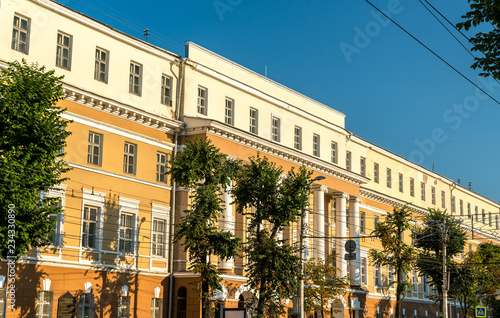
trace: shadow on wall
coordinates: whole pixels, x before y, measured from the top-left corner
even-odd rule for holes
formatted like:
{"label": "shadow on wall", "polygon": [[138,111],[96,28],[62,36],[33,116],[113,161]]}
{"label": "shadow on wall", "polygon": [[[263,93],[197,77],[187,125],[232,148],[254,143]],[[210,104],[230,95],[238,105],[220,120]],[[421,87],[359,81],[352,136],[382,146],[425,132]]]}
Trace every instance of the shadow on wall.
{"label": "shadow on wall", "polygon": [[[36,265],[16,263],[16,279],[15,283],[16,297],[16,308],[20,308],[20,317],[35,317],[36,313],[36,307],[37,291],[42,290],[42,281],[47,275],[47,273],[40,269],[40,267]],[[11,311],[7,308],[7,314]],[[10,285],[13,282],[9,282]]]}
{"label": "shadow on wall", "polygon": [[[381,298],[376,304],[375,308],[374,317],[372,318],[389,318],[391,314],[390,311],[391,309],[390,298],[388,296]],[[379,313],[378,315],[376,314]]]}

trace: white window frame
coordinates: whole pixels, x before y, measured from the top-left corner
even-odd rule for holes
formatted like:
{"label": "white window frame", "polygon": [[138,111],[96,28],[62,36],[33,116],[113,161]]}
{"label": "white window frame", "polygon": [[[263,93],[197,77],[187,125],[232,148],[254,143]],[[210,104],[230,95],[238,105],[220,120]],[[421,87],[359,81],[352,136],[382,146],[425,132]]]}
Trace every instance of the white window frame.
{"label": "white window frame", "polygon": [[469,203],[467,203],[467,215],[469,219],[472,217],[471,204]]}
{"label": "white window frame", "polygon": [[460,198],[459,203],[460,215],[463,216],[463,200],[461,199]]}
{"label": "white window frame", "polygon": [[[126,141],[125,140],[124,147],[124,152],[123,171],[124,173],[132,175],[136,175],[137,171],[137,167],[138,149],[137,144]],[[130,146],[133,146],[134,152],[130,152]],[[131,165],[130,160],[132,158],[133,158],[133,162]],[[130,172],[130,168],[132,168],[132,172]]]}
{"label": "white window frame", "polygon": [[229,125],[234,126],[234,117],[235,103],[234,99],[233,99],[226,97],[225,102],[225,123]]}
{"label": "white window frame", "polygon": [[[87,164],[88,164],[101,167],[102,165],[103,143],[103,134],[91,131],[89,131],[88,149],[87,156]],[[98,148],[97,163],[94,163],[95,150],[96,146]],[[95,143],[94,141],[95,139],[95,135],[99,135],[99,143]],[[92,141],[90,140],[91,136],[92,133]]]}
{"label": "white window frame", "polygon": [[320,155],[320,135],[318,134],[313,133],[313,155],[319,157]]}
{"label": "white window frame", "polygon": [[302,150],[302,128],[299,126],[295,126],[294,129],[294,148],[297,150]]}
{"label": "white window frame", "polygon": [[352,155],[351,151],[346,151],[346,170],[351,171],[352,169]]}
{"label": "white window frame", "polygon": [[366,158],[364,157],[360,157],[360,174],[364,177],[366,177]]}
{"label": "white window frame", "polygon": [[338,164],[338,146],[337,142],[333,141],[331,141],[331,162],[335,164]]}
{"label": "white window frame", "polygon": [[431,186],[431,204],[435,205],[436,203],[436,191],[435,187]]}
{"label": "white window frame", "polygon": [[[168,177],[166,173],[168,169],[168,162],[169,154],[165,153],[166,152],[157,151],[156,172],[156,181],[159,182],[164,183],[168,183]],[[161,162],[161,158],[164,156],[165,158],[165,162]]]}
{"label": "white window frame", "polygon": [[161,104],[168,106],[172,106],[172,77],[165,74],[162,74],[161,85]]}
{"label": "white window frame", "polygon": [[254,134],[258,134],[258,117],[259,112],[258,109],[251,107],[250,106],[249,117],[249,132]]}
{"label": "white window frame", "polygon": [[360,217],[359,226],[360,232],[361,234],[365,234],[366,230],[366,213],[364,211],[360,211],[359,213]]}
{"label": "white window frame", "polygon": [[134,61],[130,61],[129,76],[129,93],[139,96],[141,96],[142,92],[142,87],[143,69],[143,65],[139,63]]}
{"label": "white window frame", "polygon": [[[123,255],[136,255],[137,251],[138,233],[138,225],[139,205],[141,201],[121,196],[119,198],[119,213],[118,217],[117,242],[117,264],[119,264],[119,257]],[[122,214],[132,216],[132,227],[131,250],[130,252],[125,251],[121,251],[121,220]],[[131,266],[134,264],[130,264],[126,266]],[[134,258],[134,262],[137,260]]]}
{"label": "white window frame", "polygon": [[118,313],[117,314],[117,318],[130,318],[130,303],[131,297],[129,296],[119,296],[118,298],[117,309]]}
{"label": "white window frame", "polygon": [[456,212],[456,200],[455,196],[451,196],[451,210],[452,214]]}
{"label": "white window frame", "polygon": [[[151,233],[151,242],[150,251],[151,259],[157,259],[164,260],[168,259],[169,255],[168,243],[170,236],[170,207],[168,206],[152,203],[152,210]],[[163,256],[158,255],[154,255],[153,250],[154,250],[153,246],[154,244],[153,239],[154,235],[154,231],[153,224],[154,220],[161,220],[165,222],[165,227],[163,235],[164,235],[163,252]]]}
{"label": "white window frame", "polygon": [[415,183],[414,178],[410,178],[410,196],[415,197]]}
{"label": "white window frame", "polygon": [[[97,246],[99,227],[99,216],[101,213],[99,206],[89,205],[85,205],[83,209],[82,226],[81,244],[82,248],[89,249],[95,249],[99,246]],[[95,220],[89,219],[85,217],[87,211],[90,215],[95,209]],[[94,230],[92,236],[92,241],[90,241],[90,225],[94,223]],[[92,242],[92,244],[89,243]]]}
{"label": "white window frame", "polygon": [[[13,24],[11,43],[11,49],[28,55],[29,51],[30,36],[31,26],[31,19],[18,13],[14,13]],[[21,42],[20,37],[21,34],[25,34],[25,42]],[[22,22],[26,20],[26,29],[22,28]],[[21,49],[21,43],[25,44],[24,50]],[[16,17],[18,20],[18,24],[16,24]]]}
{"label": "white window frame", "polygon": [[[56,44],[57,42],[56,49],[56,66],[67,70],[71,70],[72,45],[73,38],[72,35],[70,35],[64,32],[58,30]],[[67,57],[67,66],[64,66],[64,61],[66,60],[64,56],[64,52],[67,52],[68,56]],[[68,45],[65,44],[65,38],[68,38]],[[58,41],[61,39],[61,43]]]}
{"label": "white window frame", "polygon": [[79,297],[78,310],[78,317],[85,318],[93,318],[94,316],[94,295],[91,293],[81,293]]}
{"label": "white window frame", "polygon": [[272,115],[271,118],[271,140],[274,142],[281,143],[281,117],[274,115]]}
{"label": "white window frame", "polygon": [[[105,200],[107,193],[103,192],[99,192],[92,189],[88,189],[84,188],[83,191],[82,207],[81,218],[82,222],[81,227],[81,233],[83,234],[83,228],[84,210],[85,206],[90,206],[98,208],[98,214],[96,217],[97,222],[96,229],[96,248],[91,248],[83,247],[83,236],[84,235],[80,235],[80,244],[79,259],[80,263],[89,264],[94,264],[97,262],[84,260],[82,258],[82,252],[98,252],[102,250],[103,224],[103,215]],[[100,263],[101,259],[101,253],[99,253],[99,258],[97,263]]]}
{"label": "white window frame", "polygon": [[[121,212],[119,218],[118,244],[118,251],[123,254],[135,254],[134,240],[135,236],[136,222],[135,213]],[[130,233],[126,232],[130,230]],[[130,224],[126,223],[130,222]]]}
{"label": "white window frame", "polygon": [[[52,318],[53,308],[53,301],[54,291],[39,290],[37,293],[37,298],[36,313],[35,317],[38,318]],[[48,307],[47,311],[45,314],[44,312],[47,307]]]}
{"label": "white window frame", "polygon": [[445,191],[441,191],[441,197],[442,207],[443,209],[446,208],[446,193]]}
{"label": "white window frame", "polygon": [[377,288],[382,288],[383,284],[382,283],[382,270],[380,265],[375,265],[373,266],[374,270],[374,286]]}
{"label": "white window frame", "polygon": [[392,172],[391,168],[386,168],[386,179],[387,187],[390,188],[392,187]]}
{"label": "white window frame", "polygon": [[379,180],[380,174],[380,170],[379,165],[378,163],[374,163],[374,181],[375,183],[379,183],[381,181]]}
{"label": "white window frame", "polygon": [[208,107],[208,89],[202,86],[198,86],[197,93],[197,112],[198,114],[207,115]]}
{"label": "white window frame", "polygon": [[52,214],[49,216],[57,218],[54,234],[56,239],[51,242],[51,247],[60,249],[63,245],[64,222],[65,216],[65,194],[67,185],[61,184],[51,189],[44,195],[49,198],[59,198],[59,204],[61,208],[61,213]]}
{"label": "white window frame", "polygon": [[[109,57],[109,51],[99,47],[96,47],[95,54],[95,62],[94,75],[94,79],[98,81],[106,84],[108,83]],[[105,53],[105,57],[103,60],[102,55],[104,53]],[[104,70],[102,70],[103,65],[104,66]]]}
{"label": "white window frame", "polygon": [[162,316],[163,299],[161,298],[152,298],[151,305],[151,318],[161,318]]}
{"label": "white window frame", "polygon": [[368,260],[366,256],[364,258],[362,255],[361,260],[361,284],[365,286],[368,284]]}
{"label": "white window frame", "polygon": [[398,174],[399,184],[399,192],[403,193],[404,189],[403,187],[404,183],[403,184],[404,178],[404,177],[402,173],[400,173]]}

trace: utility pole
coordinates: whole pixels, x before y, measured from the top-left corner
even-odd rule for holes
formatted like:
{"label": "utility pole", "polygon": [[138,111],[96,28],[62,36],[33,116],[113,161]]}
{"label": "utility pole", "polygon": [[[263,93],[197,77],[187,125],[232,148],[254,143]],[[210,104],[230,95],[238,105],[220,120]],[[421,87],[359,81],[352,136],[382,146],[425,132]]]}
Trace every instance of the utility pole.
{"label": "utility pole", "polygon": [[447,240],[446,216],[444,214],[443,219],[442,237],[443,245],[443,298],[443,310],[444,318],[448,318],[448,313],[447,308],[448,310],[447,301],[448,292],[447,279],[447,260],[446,256]]}

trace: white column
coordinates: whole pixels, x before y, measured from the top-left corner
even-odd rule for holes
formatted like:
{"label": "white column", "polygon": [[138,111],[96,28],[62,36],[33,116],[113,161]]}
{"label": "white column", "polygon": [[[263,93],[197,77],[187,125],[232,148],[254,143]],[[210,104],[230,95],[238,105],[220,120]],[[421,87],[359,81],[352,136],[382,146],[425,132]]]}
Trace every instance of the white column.
{"label": "white column", "polygon": [[356,259],[350,261],[350,277],[353,286],[360,286],[361,280],[361,271],[360,248],[360,228],[359,230],[360,220],[359,205],[361,204],[362,200],[356,197],[350,198],[349,213],[350,220],[349,229],[351,239],[355,241],[356,245],[356,249],[355,253],[356,255]]}
{"label": "white column", "polygon": [[346,203],[349,196],[347,193],[340,193],[335,195],[336,203],[335,217],[336,221],[336,257],[336,264],[337,270],[340,276],[343,277],[347,275],[347,264],[345,260],[346,224]]}
{"label": "white column", "polygon": [[[224,217],[219,219],[219,226],[222,231],[230,231],[234,236],[234,227],[235,221],[233,215],[232,206],[231,202],[233,201],[232,196],[229,192],[232,188],[232,180],[227,189],[223,192],[224,210],[223,215]],[[233,270],[234,264],[234,259],[233,258],[222,261],[220,261],[219,266],[220,269]]]}
{"label": "white column", "polygon": [[314,227],[313,236],[318,236],[314,240],[314,252],[313,254],[316,259],[325,259],[325,230],[325,194],[328,190],[328,187],[322,185],[318,185],[313,187],[314,201],[314,209],[313,213],[314,217]]}

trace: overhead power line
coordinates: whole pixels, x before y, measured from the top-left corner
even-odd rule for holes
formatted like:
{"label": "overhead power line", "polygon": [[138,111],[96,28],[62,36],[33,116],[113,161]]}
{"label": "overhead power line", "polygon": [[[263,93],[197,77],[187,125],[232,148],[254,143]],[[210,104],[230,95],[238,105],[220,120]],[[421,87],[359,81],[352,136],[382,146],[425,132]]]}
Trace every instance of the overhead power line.
{"label": "overhead power line", "polygon": [[421,45],[434,55],[449,67],[482,92],[489,97],[498,104],[500,105],[500,102],[497,100],[476,84],[465,75],[458,70],[427,46],[408,31],[396,22],[381,10],[373,4],[368,0],[364,0],[369,4],[376,10],[389,20],[395,24],[400,29],[411,37]]}

